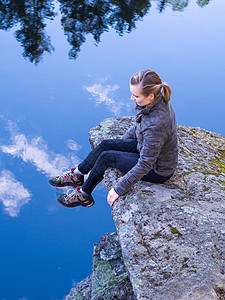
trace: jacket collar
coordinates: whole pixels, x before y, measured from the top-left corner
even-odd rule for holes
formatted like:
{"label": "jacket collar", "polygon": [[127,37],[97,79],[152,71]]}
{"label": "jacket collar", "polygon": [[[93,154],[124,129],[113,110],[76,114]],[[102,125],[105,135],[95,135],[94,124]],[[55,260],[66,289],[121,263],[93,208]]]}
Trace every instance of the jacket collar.
{"label": "jacket collar", "polygon": [[150,111],[154,109],[163,99],[163,97],[161,94],[154,102],[147,106],[138,106],[140,105],[136,104],[136,122],[139,123],[140,123],[142,115],[146,115],[150,113]]}

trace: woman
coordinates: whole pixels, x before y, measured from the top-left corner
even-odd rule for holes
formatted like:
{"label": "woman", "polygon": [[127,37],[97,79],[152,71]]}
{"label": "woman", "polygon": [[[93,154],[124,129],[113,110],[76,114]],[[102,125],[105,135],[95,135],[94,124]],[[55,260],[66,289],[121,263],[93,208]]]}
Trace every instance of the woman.
{"label": "woman", "polygon": [[[103,178],[104,171],[109,167],[116,168],[125,173],[108,193],[107,201],[112,206],[115,201],[118,197],[127,193],[137,181],[142,180],[155,183],[161,183],[169,179],[173,174],[177,165],[178,156],[177,133],[177,126],[174,112],[170,103],[171,90],[168,84],[162,82],[159,76],[156,72],[149,70],[143,70],[132,76],[130,80],[131,100],[136,101],[136,116],[135,123],[125,134],[121,139],[104,140],[94,149],[90,153],[87,157],[77,168],[70,171],[63,175],[51,178],[48,182],[54,186],[61,187],[69,185],[78,189],[69,194],[63,194],[58,199],[59,203],[67,207],[73,207],[80,206],[89,207],[93,205],[94,201],[91,193],[96,186]],[[86,181],[84,183],[84,176],[84,175],[91,171]]]}

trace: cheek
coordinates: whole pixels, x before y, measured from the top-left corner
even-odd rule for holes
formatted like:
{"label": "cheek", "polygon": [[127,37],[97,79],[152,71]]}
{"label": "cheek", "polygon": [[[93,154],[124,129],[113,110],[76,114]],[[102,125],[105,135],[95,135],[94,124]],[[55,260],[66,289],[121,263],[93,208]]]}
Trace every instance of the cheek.
{"label": "cheek", "polygon": [[141,97],[140,97],[136,100],[141,103],[142,101],[143,103],[143,98]]}

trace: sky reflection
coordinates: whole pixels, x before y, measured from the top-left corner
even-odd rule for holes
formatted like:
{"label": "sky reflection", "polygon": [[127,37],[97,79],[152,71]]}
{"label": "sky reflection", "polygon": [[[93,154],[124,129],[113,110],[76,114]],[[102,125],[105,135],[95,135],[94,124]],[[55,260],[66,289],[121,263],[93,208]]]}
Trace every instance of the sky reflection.
{"label": "sky reflection", "polygon": [[[172,12],[172,4],[185,2],[166,0],[166,9],[159,15],[157,5],[163,1],[151,1],[152,6],[141,22],[135,21],[136,29],[120,38],[115,29],[109,26],[109,31],[102,34],[100,43],[95,47],[92,33],[83,33],[87,38],[76,60],[67,60],[67,54],[73,45],[66,41],[67,37],[61,23],[62,15],[57,8],[58,16],[52,21],[46,20],[46,32],[51,38],[56,51],[50,55],[43,55],[44,61],[36,67],[21,57],[22,48],[26,46],[18,43],[12,33],[21,28],[20,21],[13,19],[14,9],[9,10],[16,26],[8,28],[8,33],[0,30],[1,42],[0,57],[1,61],[0,162],[1,251],[1,279],[0,299],[15,300],[23,296],[31,300],[50,299],[63,299],[64,295],[68,294],[73,280],[79,282],[91,274],[93,245],[103,234],[116,230],[111,215],[111,207],[106,203],[107,192],[102,182],[93,192],[96,204],[89,210],[84,208],[68,209],[61,207],[57,201],[57,195],[63,191],[48,185],[49,176],[58,175],[62,167],[73,167],[88,154],[91,148],[88,139],[88,131],[106,118],[115,116],[134,115],[134,102],[130,101],[129,78],[136,72],[145,68],[150,68],[158,72],[163,80],[168,82],[172,89],[172,102],[179,124],[199,127],[225,134],[224,121],[224,93],[223,89],[224,49],[224,41],[221,37],[225,29],[223,12],[224,0],[212,1],[202,9],[195,0],[189,1],[188,7],[181,12]],[[21,5],[25,2],[15,1],[3,2]],[[29,35],[31,31],[23,31]]]}

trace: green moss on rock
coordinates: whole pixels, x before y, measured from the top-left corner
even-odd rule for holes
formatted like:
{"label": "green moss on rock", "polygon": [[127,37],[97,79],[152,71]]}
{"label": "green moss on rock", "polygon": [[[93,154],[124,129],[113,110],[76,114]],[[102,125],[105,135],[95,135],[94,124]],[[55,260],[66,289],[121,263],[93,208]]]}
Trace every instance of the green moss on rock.
{"label": "green moss on rock", "polygon": [[115,289],[119,288],[119,286],[122,286],[124,281],[128,280],[128,273],[126,272],[120,275],[117,275],[112,269],[109,262],[107,261],[102,261],[94,260],[94,268],[95,270],[94,275],[92,281],[92,299],[104,299],[109,300],[114,299],[115,294],[114,293]]}

